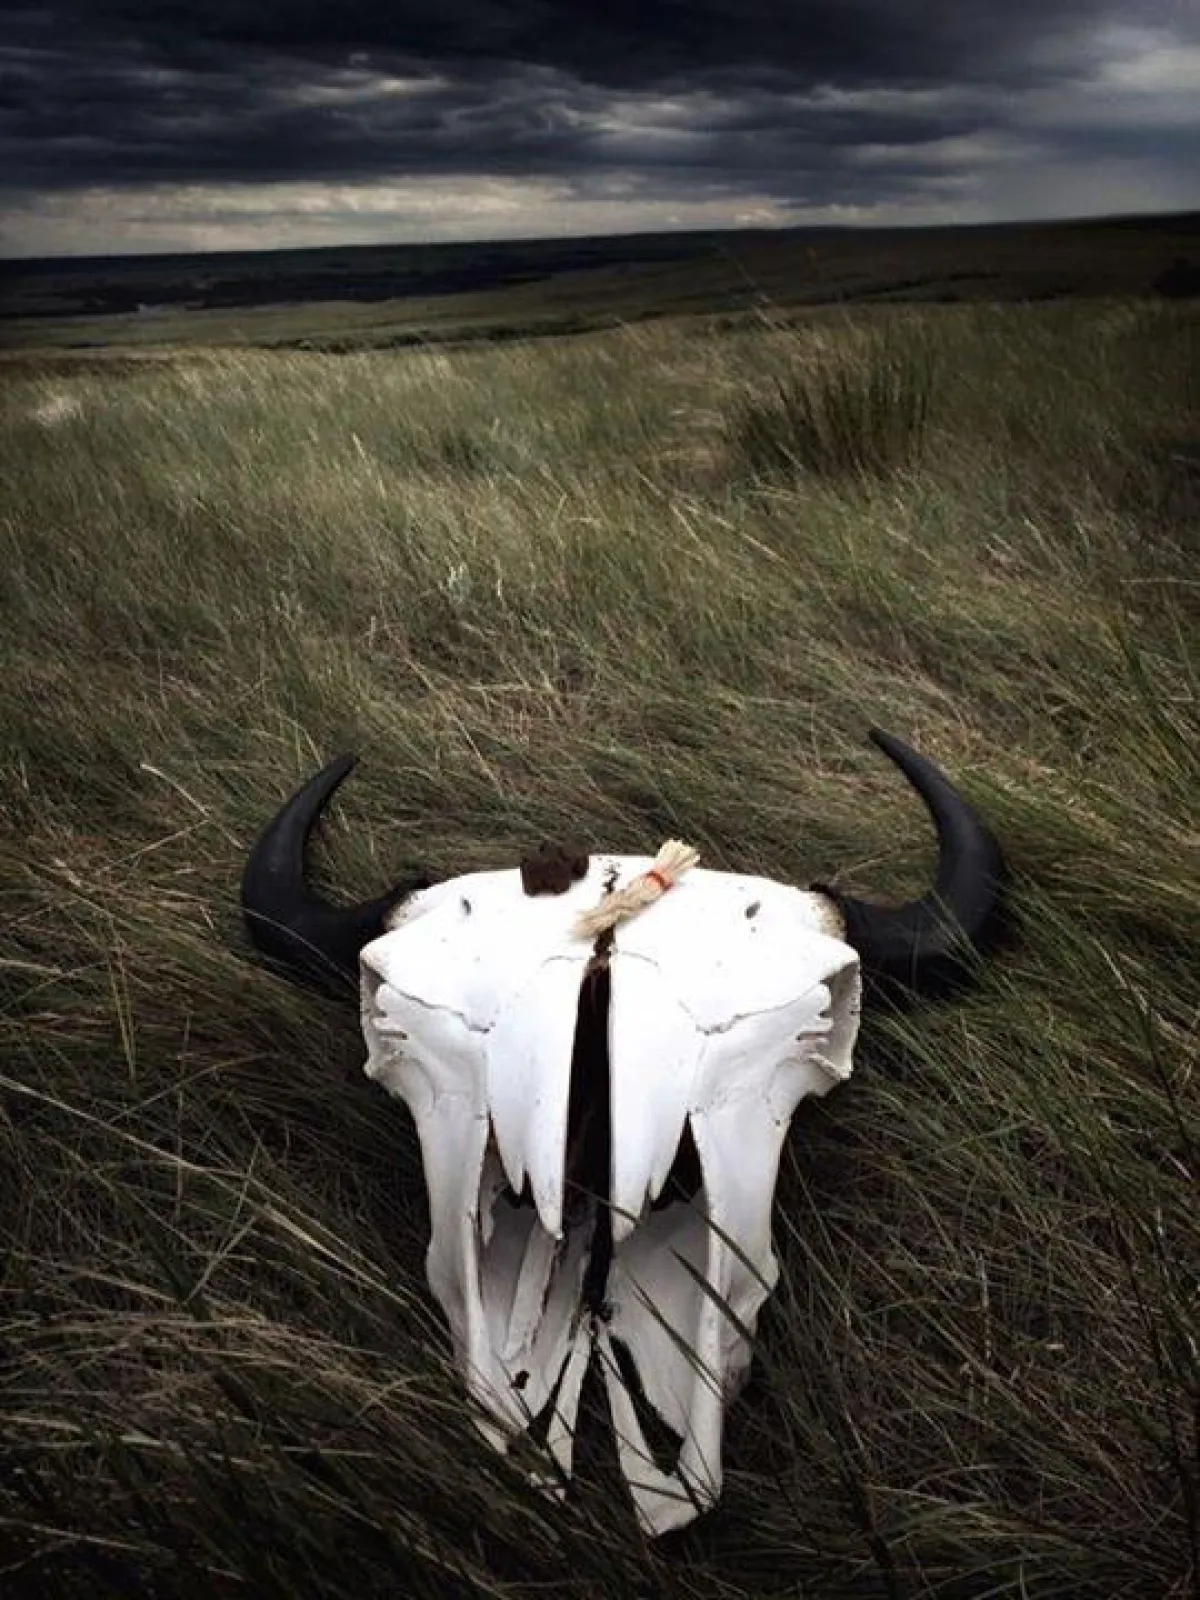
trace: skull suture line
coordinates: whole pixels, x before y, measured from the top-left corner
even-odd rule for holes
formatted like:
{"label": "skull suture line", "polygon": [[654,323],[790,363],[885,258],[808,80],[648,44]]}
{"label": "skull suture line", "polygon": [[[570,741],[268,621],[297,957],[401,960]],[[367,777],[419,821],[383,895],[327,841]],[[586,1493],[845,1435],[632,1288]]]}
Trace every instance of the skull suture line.
{"label": "skull suture line", "polygon": [[[434,885],[419,875],[360,907],[336,909],[306,887],[303,850],[316,819],[354,762],[345,756],[321,771],[284,806],[254,846],[243,878],[243,905],[255,944],[304,980],[359,975],[368,1074],[409,1105],[420,1138],[430,1209],[429,1282],[449,1321],[457,1361],[497,1449],[539,1420],[557,1481],[569,1473],[579,1392],[591,1357],[601,1362],[622,1466],[643,1528],[656,1534],[685,1524],[719,1497],[724,1409],[745,1380],[757,1315],[778,1275],[769,1226],[782,1141],[798,1102],[847,1078],[858,1027],[861,977],[929,989],[952,980],[992,928],[1004,867],[996,839],[936,767],[891,735],[871,733],[924,799],[939,833],[939,869],[930,895],[889,910],[825,888],[802,890],[761,877],[693,869],[648,909],[592,939],[576,923],[610,891],[642,878],[652,859],[596,854],[462,876]],[[666,1460],[646,1432],[658,1437],[668,1429],[677,1447]]]}

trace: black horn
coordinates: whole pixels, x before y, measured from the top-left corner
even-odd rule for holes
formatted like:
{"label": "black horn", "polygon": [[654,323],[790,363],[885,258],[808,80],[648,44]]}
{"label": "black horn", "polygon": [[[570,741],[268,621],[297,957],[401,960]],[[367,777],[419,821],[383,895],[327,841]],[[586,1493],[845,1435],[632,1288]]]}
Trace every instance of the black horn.
{"label": "black horn", "polygon": [[305,872],[306,847],[313,828],[332,796],[356,763],[354,756],[346,754],[332,761],[290,797],[263,831],[251,851],[242,879],[241,894],[243,911],[251,941],[264,955],[303,982],[329,987],[357,981],[359,950],[385,931],[385,916],[405,895],[430,884],[430,878],[417,871],[380,897],[352,906],[338,907],[308,888]]}
{"label": "black horn", "polygon": [[933,889],[919,899],[894,908],[871,904],[824,885],[813,885],[834,900],[844,918],[847,942],[858,951],[867,978],[925,993],[937,993],[960,983],[997,931],[1005,865],[998,841],[984,822],[936,765],[892,735],[874,728],[868,736],[903,773],[927,807],[936,828],[939,854]]}

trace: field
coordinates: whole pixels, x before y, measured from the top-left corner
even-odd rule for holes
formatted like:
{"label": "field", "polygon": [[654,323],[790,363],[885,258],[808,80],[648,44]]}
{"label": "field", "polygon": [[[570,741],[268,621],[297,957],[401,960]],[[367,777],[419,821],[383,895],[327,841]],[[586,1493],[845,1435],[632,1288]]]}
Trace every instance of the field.
{"label": "field", "polygon": [[[0,435],[0,1224],[0,1588],[6,1597],[650,1597],[666,1600],[939,1596],[1186,1600],[1200,1573],[1196,1028],[1200,912],[1196,640],[1200,514],[1200,317],[1192,305],[1102,297],[1052,304],[857,307],[720,328],[669,320],[540,342],[334,354],[240,348],[159,349],[158,359],[10,356]],[[426,1220],[418,1155],[407,1115],[364,1080],[354,1004],[289,988],[251,960],[236,905],[246,848],[284,792],[342,748],[361,758],[324,831],[316,873],[335,895],[372,893],[416,860],[441,876],[511,862],[546,837],[641,852],[679,834],[712,865],[901,896],[926,884],[932,845],[920,805],[864,737],[878,723],[945,766],[1001,836],[1013,873],[1007,942],[967,996],[866,1018],[852,1082],[800,1111],[784,1153],[775,1230],[783,1277],[760,1322],[755,1382],[729,1413],[722,1505],[688,1531],[649,1544],[634,1529],[595,1395],[568,1504],[542,1499],[473,1433],[422,1273]]]}
{"label": "field", "polygon": [[666,233],[591,239],[505,241],[487,245],[414,245],[50,262],[0,261],[0,347],[139,353],[221,347],[347,351],[524,339],[689,317],[706,329],[743,323],[748,312],[811,314],[813,307],[907,304],[1002,304],[1150,295],[1168,283],[1194,297],[1200,289],[1200,212],[1076,222],[919,229],[810,228]]}

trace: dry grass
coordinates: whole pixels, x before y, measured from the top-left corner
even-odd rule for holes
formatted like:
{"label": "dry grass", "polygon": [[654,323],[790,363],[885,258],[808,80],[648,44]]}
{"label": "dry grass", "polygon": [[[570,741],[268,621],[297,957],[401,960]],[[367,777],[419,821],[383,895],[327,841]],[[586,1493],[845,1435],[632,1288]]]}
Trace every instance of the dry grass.
{"label": "dry grass", "polygon": [[[1196,1470],[1196,746],[1197,322],[1186,311],[1116,303],[1088,308],[945,309],[706,339],[667,328],[465,353],[189,356],[112,376],[27,370],[4,393],[0,508],[0,1059],[0,1215],[9,1247],[0,1284],[0,1570],[5,1596],[650,1595],[690,1600],[768,1596],[1188,1596],[1195,1581],[1200,1524]],[[472,1436],[422,1279],[425,1210],[407,1118],[363,1081],[353,1008],[290,990],[250,964],[234,905],[243,852],[277,798],[326,755],[357,747],[362,763],[324,837],[330,878],[366,892],[418,859],[440,874],[503,863],[556,832],[631,851],[682,833],[712,865],[903,892],[922,881],[930,846],[918,807],[862,739],[875,721],[939,758],[995,823],[1015,868],[1013,943],[967,1000],[869,1023],[853,1083],[799,1117],[784,1160],[777,1229],[784,1279],[761,1324],[758,1380],[730,1417],[727,1493],[714,1516],[654,1547],[637,1536],[597,1424],[570,1505],[545,1503]],[[919,393],[920,452],[892,447],[896,402]],[[810,454],[813,415],[838,417],[833,473]]]}

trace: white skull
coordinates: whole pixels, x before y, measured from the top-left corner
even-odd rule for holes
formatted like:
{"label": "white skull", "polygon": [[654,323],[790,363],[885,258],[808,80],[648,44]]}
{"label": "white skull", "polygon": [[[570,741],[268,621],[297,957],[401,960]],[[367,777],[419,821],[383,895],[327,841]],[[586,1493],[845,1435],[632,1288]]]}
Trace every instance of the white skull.
{"label": "white skull", "polygon": [[[800,1098],[822,1094],[850,1073],[860,1006],[860,965],[875,987],[936,994],[963,981],[997,929],[1005,864],[997,838],[936,765],[893,735],[874,728],[869,736],[920,794],[938,833],[938,866],[931,889],[915,901],[883,907],[833,888],[806,892],[768,880],[694,869],[662,898],[597,939],[577,932],[577,917],[654,866],[648,858],[571,856],[563,894],[526,894],[523,870],[478,873],[433,886],[417,871],[376,898],[337,907],[306,883],[305,854],[310,832],[355,759],[338,756],[287,799],[252,846],[242,876],[242,905],[253,944],[285,974],[321,987],[360,979],[368,1074],[409,1103],[421,1140],[431,1215],[428,1279],[450,1322],[458,1360],[498,1449],[538,1422],[559,1484],[569,1475],[580,1388],[592,1354],[601,1361],[623,1466],[643,1526],[654,1534],[685,1524],[720,1495],[723,1409],[745,1378],[758,1313],[777,1276],[769,1222],[783,1136]],[[673,1461],[656,1463],[638,1407],[647,1404],[680,1441]]]}
{"label": "white skull", "polygon": [[[429,1282],[449,1321],[457,1361],[484,1414],[483,1432],[501,1450],[550,1407],[545,1438],[552,1484],[569,1475],[579,1391],[591,1356],[600,1359],[623,1471],[643,1527],[655,1535],[687,1523],[720,1496],[723,1410],[745,1380],[758,1313],[779,1274],[771,1243],[771,1211],[783,1138],[799,1100],[826,1092],[849,1075],[859,1016],[859,957],[841,938],[838,915],[828,898],[761,878],[694,869],[657,903],[616,927],[605,955],[573,930],[577,916],[652,866],[650,857],[593,856],[585,875],[562,894],[529,896],[516,869],[465,875],[414,894],[390,916],[389,930],[361,950],[361,1000],[368,1075],[407,1102],[419,1133],[430,1206]],[[607,1039],[610,1170],[607,1196],[580,1200],[568,1170],[568,1119],[581,991],[596,961],[609,972]],[[646,1401],[682,1443],[672,1468],[657,1465],[613,1348],[627,1349]],[[694,1197],[657,1200],[689,1128],[703,1180]],[[587,1276],[590,1256],[609,1225],[612,1256],[598,1294]],[[516,1204],[527,1182],[532,1203]]]}

